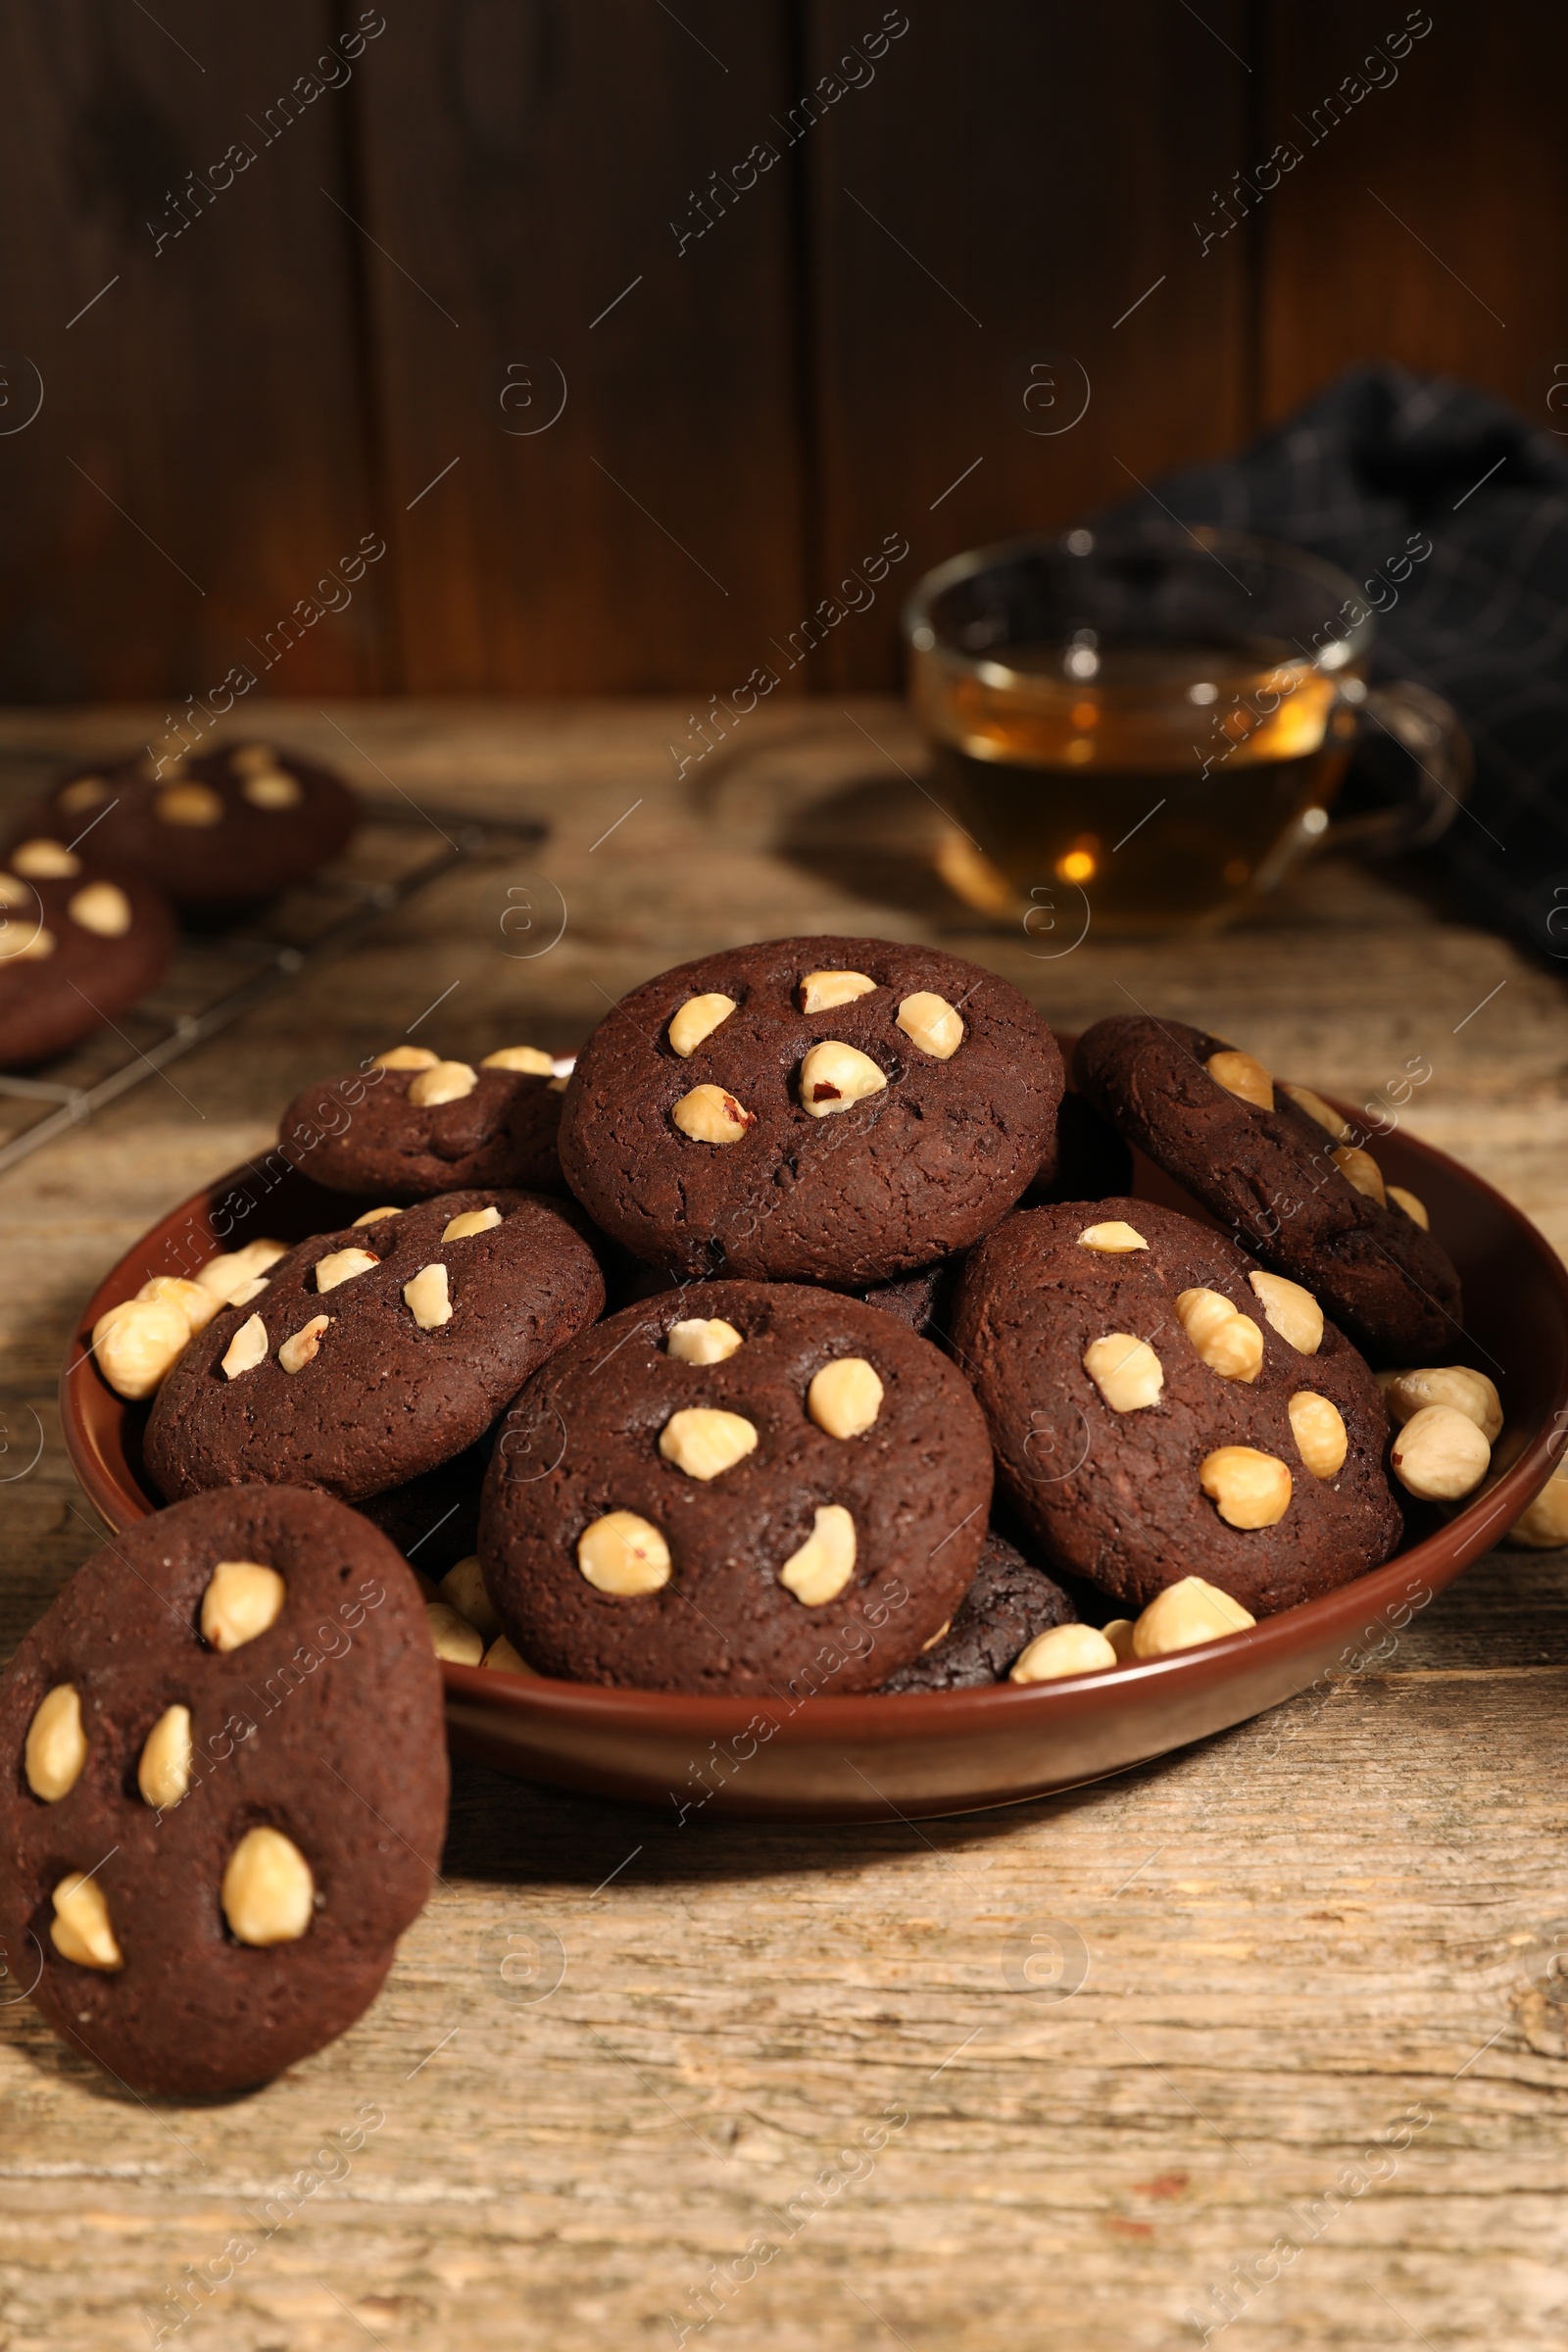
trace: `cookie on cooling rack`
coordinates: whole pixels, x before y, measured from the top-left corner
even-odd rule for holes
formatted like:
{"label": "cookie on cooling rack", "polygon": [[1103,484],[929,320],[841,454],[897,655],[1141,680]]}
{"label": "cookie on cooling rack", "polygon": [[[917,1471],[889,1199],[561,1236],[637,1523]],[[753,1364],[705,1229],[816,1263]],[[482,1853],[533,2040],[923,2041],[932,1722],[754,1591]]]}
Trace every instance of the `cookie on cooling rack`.
{"label": "cookie on cooling rack", "polygon": [[134,877],[162,890],[186,914],[212,919],[255,906],[330,859],[346,846],[359,819],[357,799],[337,773],[265,742],[252,740],[158,765],[145,755],[77,771],[61,782],[23,818],[12,839],[42,835],[68,842],[90,831],[92,860],[105,871],[122,878]]}
{"label": "cookie on cooling rack", "polygon": [[0,1068],[23,1071],[64,1051],[119,1015],[155,986],[170,962],[174,947],[174,920],[160,892],[139,880],[110,880],[61,841],[33,834],[17,843],[0,874]]}

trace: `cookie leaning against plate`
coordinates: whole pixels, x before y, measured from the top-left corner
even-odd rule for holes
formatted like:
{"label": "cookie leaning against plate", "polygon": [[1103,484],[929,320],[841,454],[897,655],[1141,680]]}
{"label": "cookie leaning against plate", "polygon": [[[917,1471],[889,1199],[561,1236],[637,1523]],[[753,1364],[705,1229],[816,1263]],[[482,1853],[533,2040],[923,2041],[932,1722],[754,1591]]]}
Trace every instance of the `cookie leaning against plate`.
{"label": "cookie leaning against plate", "polygon": [[542,1359],[600,1313],[604,1297],[602,1276],[588,1245],[558,1206],[528,1194],[471,1189],[305,1242],[270,1268],[264,1289],[238,1305],[225,1307],[193,1338],[157,1392],[144,1439],[144,1462],[161,1493],[172,1499],[207,1489],[262,1482],[315,1487],[350,1501],[402,1485],[472,1446]]}
{"label": "cookie leaning against plate", "polygon": [[1140,1608],[1168,1585],[1195,1573],[1262,1617],[1329,1592],[1381,1563],[1400,1541],[1402,1521],[1383,1469],[1389,1423],[1369,1366],[1300,1286],[1266,1271],[1212,1229],[1142,1200],[1114,1200],[1019,1211],[970,1253],[955,1303],[954,1342],[989,1420],[1003,1484],[1050,1562],[1087,1579],[1130,1608]]}
{"label": "cookie leaning against plate", "polygon": [[65,1050],[122,1012],[154,986],[169,964],[174,946],[174,922],[162,895],[139,881],[115,881],[93,872],[64,843],[33,836],[18,844],[0,877],[0,1069],[24,1069]]}
{"label": "cookie leaning against plate", "polygon": [[882,1311],[804,1287],[721,1282],[695,1286],[628,1308],[571,1342],[530,1381],[505,1420],[481,1506],[480,1554],[487,1588],[509,1639],[539,1672],[582,1681],[701,1693],[784,1691],[803,1674],[836,1694],[874,1689],[939,1632],[969,1587],[985,1532],[993,1470],[984,1422],[966,1383],[950,1360]]}
{"label": "cookie leaning against plate", "polygon": [[0,1686],[0,1932],[12,1976],[63,2037],[144,2094],[187,2097],[248,2087],[319,2048],[363,2014],[386,1977],[400,1936],[424,1905],[444,1832],[448,1787],[439,1673],[414,1575],[374,1529],[331,1499],[277,1487],[203,1495],[148,1519],[88,1559],[23,1642]]}
{"label": "cookie leaning against plate", "polygon": [[1339,1115],[1310,1090],[1278,1083],[1252,1056],[1186,1024],[1128,1014],[1101,1020],[1081,1036],[1073,1058],[1077,1084],[1113,1124],[1228,1227],[1263,1263],[1306,1286],[1344,1330],[1380,1358],[1400,1364],[1439,1360],[1458,1337],[1461,1309],[1459,1279],[1415,1198],[1386,1185],[1371,1153],[1354,1147]]}
{"label": "cookie leaning against plate", "polygon": [[695,1275],[817,1282],[845,1289],[890,1278],[953,1253],[988,1231],[1053,1158],[1063,1073],[1048,1024],[1010,985],[981,967],[922,946],[858,938],[811,937],[739,947],[669,971],[628,995],[593,1032],[568,1085],[559,1146],[567,1181],[598,1223],[638,1256]]}
{"label": "cookie leaning against plate", "polygon": [[477,1184],[564,1192],[556,1146],[565,1081],[555,1078],[549,1054],[531,1047],[502,1048],[474,1064],[442,1058],[429,1049],[404,1046],[375,1056],[368,1067],[308,1086],[290,1102],[279,1124],[279,1144],[285,1157],[315,1181],[331,1190],[402,1203]]}
{"label": "cookie leaning against plate", "polygon": [[193,915],[217,916],[258,904],[337,855],[351,837],[360,814],[355,796],[336,773],[265,743],[242,740],[219,751],[165,763],[160,773],[145,756],[85,769],[66,779],[23,817],[21,831],[53,834],[70,841],[91,824],[93,860],[116,876],[136,876],[164,891],[180,907]]}
{"label": "cookie leaning against plate", "polygon": [[930,1691],[982,1687],[1004,1681],[1012,1664],[1038,1636],[1058,1625],[1076,1623],[1077,1613],[1066,1592],[993,1529],[987,1534],[973,1581],[955,1611],[950,1627],[912,1661],[894,1674],[882,1688],[890,1693]]}

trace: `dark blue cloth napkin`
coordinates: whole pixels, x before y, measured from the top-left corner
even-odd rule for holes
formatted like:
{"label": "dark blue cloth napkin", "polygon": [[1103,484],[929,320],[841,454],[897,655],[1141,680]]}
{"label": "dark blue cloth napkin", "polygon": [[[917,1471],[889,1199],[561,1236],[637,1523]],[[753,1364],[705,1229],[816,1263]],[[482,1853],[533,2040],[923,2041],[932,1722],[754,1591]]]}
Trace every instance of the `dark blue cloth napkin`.
{"label": "dark blue cloth napkin", "polygon": [[1474,387],[1383,365],[1354,369],[1237,456],[1166,477],[1152,496],[1117,508],[1116,516],[1156,520],[1162,508],[1188,524],[1208,523],[1290,541],[1337,564],[1359,584],[1373,579],[1418,530],[1434,547],[1395,594],[1385,574],[1368,596],[1382,607],[1372,676],[1416,679],[1450,701],[1476,746],[1476,776],[1470,801],[1428,856],[1450,877],[1475,921],[1507,931],[1560,961],[1568,961],[1568,407],[1562,439]]}

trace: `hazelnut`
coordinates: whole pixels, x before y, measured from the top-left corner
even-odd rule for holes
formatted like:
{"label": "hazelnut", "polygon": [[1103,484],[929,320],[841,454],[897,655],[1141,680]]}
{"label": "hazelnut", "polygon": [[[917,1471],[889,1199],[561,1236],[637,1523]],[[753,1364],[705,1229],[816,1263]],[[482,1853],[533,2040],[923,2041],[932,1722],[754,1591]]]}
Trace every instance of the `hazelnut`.
{"label": "hazelnut", "polygon": [[448,1271],[444,1264],[435,1261],[420,1269],[403,1288],[403,1298],[420,1329],[429,1330],[440,1327],[451,1319],[453,1310],[449,1296]]}
{"label": "hazelnut", "polygon": [[1078,1246],[1102,1253],[1118,1254],[1147,1250],[1149,1246],[1146,1239],[1129,1224],[1122,1221],[1110,1221],[1088,1226],[1078,1235]]}
{"label": "hazelnut", "polygon": [[816,1607],[835,1599],[852,1579],[857,1556],[857,1535],[851,1512],[840,1504],[815,1507],[812,1534],[786,1561],[779,1572],[779,1582],[806,1606]]}
{"label": "hazelnut", "polygon": [[1320,1096],[1308,1088],[1288,1082],[1281,1082],[1283,1092],[1337,1142],[1347,1142],[1352,1131],[1347,1121]]}
{"label": "hazelnut", "polygon": [[820,1117],[849,1108],[856,1102],[886,1088],[888,1080],[878,1064],[860,1051],[840,1041],[828,1040],[810,1048],[803,1060],[800,1079],[800,1099],[811,1116]]}
{"label": "hazelnut", "polygon": [[551,1078],[547,1083],[547,1090],[563,1094],[567,1090],[569,1083],[569,1075],[560,1075]]}
{"label": "hazelnut", "polygon": [[157,818],[165,823],[190,828],[208,828],[219,824],[224,816],[224,806],[220,794],[207,783],[186,781],[168,785],[154,796],[154,810]]}
{"label": "hazelnut", "polygon": [[176,1306],[185,1314],[192,1335],[202,1330],[219,1310],[220,1302],[212,1292],[194,1280],[168,1275],[151,1277],[136,1294],[137,1300],[163,1299]]}
{"label": "hazelnut", "polygon": [[665,1352],[674,1359],[691,1364],[706,1365],[725,1360],[743,1345],[743,1337],[735,1327],[721,1318],[689,1318],[673,1324],[666,1335]]}
{"label": "hazelnut", "polygon": [[318,1294],[327,1292],[379,1266],[379,1256],[353,1246],[323,1255],[315,1265],[315,1286]]}
{"label": "hazelnut", "polygon": [[244,776],[268,773],[275,767],[277,757],[274,748],[259,741],[228,747],[227,755],[230,766],[234,772]]}
{"label": "hazelnut", "polygon": [[492,1203],[484,1208],[460,1213],[450,1220],[443,1230],[441,1240],[444,1244],[495,1229],[503,1222],[502,1211]]}
{"label": "hazelnut", "polygon": [[1189,1341],[1201,1363],[1221,1377],[1249,1384],[1255,1381],[1262,1366],[1264,1351],[1261,1330],[1251,1318],[1242,1314],[1224,1295],[1209,1289],[1193,1288],[1178,1295],[1175,1310]]}
{"label": "hazelnut", "polygon": [[1370,1153],[1353,1146],[1341,1146],[1331,1151],[1330,1157],[1355,1191],[1383,1206],[1386,1202],[1386,1188],[1380,1168]]}
{"label": "hazelnut", "polygon": [[258,1276],[246,1282],[234,1295],[229,1303],[236,1305],[247,1303],[270,1286],[267,1276]]}
{"label": "hazelnut", "polygon": [[267,770],[250,775],[241,786],[242,796],[249,804],[268,810],[278,810],[298,806],[304,798],[303,788],[296,778],[280,770]]}
{"label": "hazelnut", "polygon": [[58,944],[54,933],[41,923],[29,933],[13,935],[7,930],[0,937],[0,961],[24,960],[44,960],[55,953]]}
{"label": "hazelnut", "polygon": [[901,1002],[897,1016],[897,1025],[922,1053],[941,1060],[951,1058],[962,1042],[965,1033],[963,1021],[956,1008],[936,993],[920,991]]}
{"label": "hazelnut", "polygon": [[139,1400],[153,1395],[190,1340],[191,1328],[186,1312],[176,1299],[158,1298],[125,1301],[107,1310],[93,1325],[92,1347],[105,1379],[117,1394],[129,1400]]}
{"label": "hazelnut", "polygon": [[54,1887],[52,1901],[56,1916],[50,1923],[50,1938],[62,1957],[77,1965],[103,1971],[119,1970],[124,1962],[113,1933],[107,1902],[96,1881],[81,1872],[71,1872]]}
{"label": "hazelnut", "polygon": [[111,797],[109,786],[101,779],[91,775],[74,780],[64,787],[56,796],[56,805],[62,811],[73,815],[101,805]]}
{"label": "hazelnut", "polygon": [[1322,1309],[1307,1289],[1286,1278],[1256,1269],[1249,1275],[1250,1285],[1258,1298],[1266,1321],[1297,1352],[1309,1355],[1317,1351],[1323,1336],[1324,1320]]}
{"label": "hazelnut", "polygon": [[1267,1069],[1251,1054],[1234,1050],[1224,1050],[1211,1055],[1204,1065],[1209,1076],[1225,1091],[1237,1098],[1265,1110],[1274,1109],[1273,1082]]}
{"label": "hazelnut", "polygon": [[536,1672],[504,1635],[491,1643],[480,1662],[484,1668],[538,1680]]}
{"label": "hazelnut", "polygon": [[1505,1541],[1526,1548],[1557,1549],[1568,1544],[1568,1457],[1563,1457],[1544,1487],[1509,1529]]}
{"label": "hazelnut", "polygon": [[1348,1436],[1343,1417],[1332,1400],[1314,1392],[1301,1391],[1290,1396],[1287,1408],[1294,1437],[1303,1464],[1312,1475],[1321,1481],[1333,1480],[1343,1467],[1348,1451]]}
{"label": "hazelnut", "polygon": [[824,969],[810,972],[802,978],[799,991],[802,1009],[808,1014],[833,1008],[873,992],[878,984],[866,974],[849,970]]}
{"label": "hazelnut", "polygon": [[1247,1446],[1224,1446],[1208,1453],[1199,1465],[1200,1484],[1228,1525],[1249,1532],[1275,1524],[1283,1517],[1291,1501],[1293,1483],[1288,1466],[1276,1456]]}
{"label": "hazelnut", "polygon": [[68,903],[68,913],[74,922],[97,936],[108,938],[122,937],[132,926],[132,908],[128,897],[119,885],[106,881],[94,881],[75,892]]}
{"label": "hazelnut", "polygon": [[1452,1501],[1469,1494],[1481,1483],[1490,1465],[1491,1447],[1484,1434],[1469,1414],[1448,1404],[1431,1404],[1414,1411],[1394,1440],[1391,1457],[1393,1471],[1409,1492],[1426,1500]]}
{"label": "hazelnut", "polygon": [[577,1540],[576,1554],[580,1571],[587,1581],[601,1591],[619,1595],[640,1595],[656,1592],[668,1582],[672,1570],[668,1546],[660,1529],[630,1511],[614,1510],[592,1522]]}
{"label": "hazelnut", "polygon": [[479,1632],[488,1642],[501,1633],[500,1622],[488,1595],[477,1555],[470,1555],[459,1562],[441,1578],[438,1588],[440,1597]]}
{"label": "hazelnut", "polygon": [[951,1617],[946,1619],[933,1635],[922,1644],[920,1654],[924,1655],[936,1648],[946,1638],[951,1631],[952,1621]]}
{"label": "hazelnut", "polygon": [[271,1827],[257,1827],[246,1833],[230,1856],[221,1880],[220,1900],[230,1930],[237,1941],[257,1948],[299,1939],[307,1933],[315,1909],[315,1884],[308,1862],[294,1841]]}
{"label": "hazelnut", "polygon": [[357,1229],[402,1214],[403,1210],[398,1206],[382,1205],[371,1209],[363,1213],[353,1221],[353,1227]]}
{"label": "hazelnut", "polygon": [[736,1001],[722,993],[712,992],[691,998],[680,1006],[669,1021],[666,1034],[671,1049],[680,1056],[687,1057],[716,1030],[736,1008]]}
{"label": "hazelnut", "polygon": [[403,1044],[372,1056],[371,1066],[389,1070],[405,1070],[421,1071],[438,1067],[440,1058],[431,1049]]}
{"label": "hazelnut", "polygon": [[1204,1643],[1255,1625],[1256,1619],[1230,1594],[1196,1576],[1189,1576],[1164,1589],[1143,1611],[1132,1628],[1132,1657],[1140,1659],[1158,1657]]}
{"label": "hazelnut", "polygon": [[293,1375],[315,1360],[318,1352],[321,1338],[333,1318],[323,1313],[312,1318],[281,1345],[277,1352],[278,1363],[286,1374]]}
{"label": "hazelnut", "polygon": [[471,1065],[459,1061],[439,1061],[416,1073],[409,1086],[407,1101],[416,1107],[432,1107],[466,1098],[478,1085],[477,1073]]}
{"label": "hazelnut", "polygon": [[548,1078],[554,1076],[554,1059],[548,1053],[540,1049],[527,1046],[517,1046],[498,1050],[481,1057],[480,1068],[496,1068],[518,1073],[539,1075]]}
{"label": "hazelnut", "polygon": [[751,1422],[737,1413],[710,1408],[697,1407],[678,1409],[661,1431],[658,1449],[662,1457],[690,1476],[706,1482],[725,1472],[756,1448],[759,1434]]}
{"label": "hazelnut", "polygon": [[237,1560],[217,1562],[203,1593],[199,1629],[209,1645],[220,1652],[230,1652],[252,1642],[270,1629],[282,1612],[286,1595],[285,1580],[272,1567],[250,1561]]}
{"label": "hazelnut", "polygon": [[220,1304],[235,1303],[236,1294],[287,1253],[289,1247],[281,1242],[264,1239],[252,1243],[237,1250],[215,1256],[199,1268],[194,1279],[199,1287],[210,1292]]}
{"label": "hazelnut", "polygon": [[1497,1390],[1489,1377],[1467,1367],[1455,1365],[1403,1371],[1378,1378],[1388,1408],[1396,1427],[1405,1425],[1423,1406],[1449,1405],[1471,1417],[1490,1445],[1494,1444],[1503,1427],[1503,1414]]}
{"label": "hazelnut", "polygon": [[861,1357],[846,1357],[829,1362],[818,1370],[808,1387],[807,1405],[810,1417],[828,1436],[846,1441],[863,1434],[876,1423],[884,1397],[883,1382],[871,1364]]}
{"label": "hazelnut", "polygon": [[1083,1623],[1065,1623],[1049,1629],[1030,1642],[1012,1665],[1007,1680],[1020,1685],[1039,1683],[1105,1670],[1119,1664],[1116,1651],[1103,1633]]}
{"label": "hazelnut", "polygon": [[1133,1641],[1134,1625],[1132,1619],[1119,1618],[1108,1622],[1102,1630],[1114,1652],[1118,1663],[1129,1663],[1134,1656]]}
{"label": "hazelnut", "polygon": [[176,1703],[166,1709],[148,1735],[137,1765],[137,1787],[145,1802],[155,1809],[169,1809],[180,1803],[188,1791],[192,1756],[191,1716],[188,1707]]}
{"label": "hazelnut", "polygon": [[452,1606],[439,1600],[425,1603],[425,1613],[434,1654],[440,1659],[472,1667],[480,1665],[484,1657],[485,1642],[479,1631]]}
{"label": "hazelnut", "polygon": [[1388,1183],[1385,1188],[1387,1200],[1396,1205],[1423,1230],[1430,1230],[1430,1216],[1425,1204],[1417,1196],[1405,1188]]}
{"label": "hazelnut", "polygon": [[1147,1342],[1126,1333],[1110,1333],[1092,1342],[1083,1353],[1083,1364],[1106,1404],[1114,1411],[1123,1413],[1151,1406],[1157,1401],[1163,1387],[1163,1369],[1157,1354]]}
{"label": "hazelnut", "polygon": [[716,1085],[704,1083],[687,1093],[672,1106],[671,1117],[675,1126],[692,1140],[716,1145],[729,1145],[741,1140],[755,1121],[754,1115],[746,1110],[731,1094]]}
{"label": "hazelnut", "polygon": [[24,1746],[24,1770],[27,1784],[33,1794],[50,1803],[60,1801],[75,1784],[87,1758],[87,1743],[81,1721],[79,1697],[74,1685],[67,1683],[54,1686],[40,1701],[27,1730]]}
{"label": "hazelnut", "polygon": [[270,1345],[264,1322],[259,1314],[253,1314],[235,1333],[221,1360],[221,1369],[230,1381],[265,1361],[269,1352]]}
{"label": "hazelnut", "polygon": [[9,861],[14,872],[32,880],[73,878],[81,871],[81,860],[62,843],[46,838],[35,838],[23,843],[11,852]]}

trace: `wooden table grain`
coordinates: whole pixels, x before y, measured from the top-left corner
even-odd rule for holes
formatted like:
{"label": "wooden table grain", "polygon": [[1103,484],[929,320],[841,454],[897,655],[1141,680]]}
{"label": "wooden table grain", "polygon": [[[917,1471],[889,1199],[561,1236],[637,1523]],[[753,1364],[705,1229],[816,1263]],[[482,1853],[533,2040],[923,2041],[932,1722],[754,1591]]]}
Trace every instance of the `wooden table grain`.
{"label": "wooden table grain", "polygon": [[[1562,1555],[1501,1551],[1482,1561],[1377,1657],[1257,1722],[1099,1788],[980,1818],[812,1831],[667,1819],[461,1768],[439,1886],[371,2012],[338,2043],[253,2095],[195,2106],[138,2100],[56,2043],[9,1979],[0,1987],[0,2346],[15,2347],[547,2347],[725,2343],[779,2352],[971,2352],[1057,2343],[1154,2352],[1235,2331],[1279,2347],[1560,2346],[1565,2326],[1568,1584]],[[96,1540],[61,1446],[53,1384],[74,1308],[122,1247],[166,1205],[265,1141],[281,1101],[306,1078],[387,1042],[450,989],[421,1035],[460,1054],[518,1036],[569,1050],[624,988],[685,955],[796,928],[933,936],[1006,972],[1063,1028],[1133,1004],[1203,1022],[1334,1092],[1370,1093],[1417,1057],[1432,1067],[1401,1116],[1499,1185],[1562,1247],[1568,1240],[1568,1016],[1558,976],[1386,877],[1324,862],[1245,926],[1213,940],[1126,945],[981,925],[931,880],[916,741],[896,704],[766,709],[680,777],[687,711],[661,704],[277,707],[249,720],[440,816],[455,805],[536,810],[554,830],[531,861],[442,885],[362,946],[0,1181],[4,1646],[9,1649]],[[19,790],[33,758],[142,739],[145,711],[0,721],[0,750]],[[498,929],[497,880],[529,906],[565,914],[547,952]]]}

